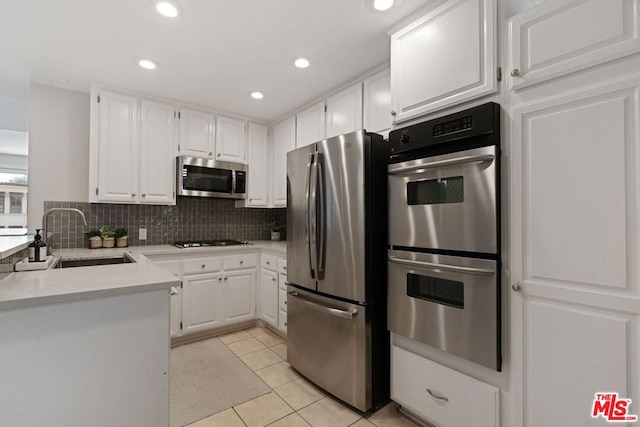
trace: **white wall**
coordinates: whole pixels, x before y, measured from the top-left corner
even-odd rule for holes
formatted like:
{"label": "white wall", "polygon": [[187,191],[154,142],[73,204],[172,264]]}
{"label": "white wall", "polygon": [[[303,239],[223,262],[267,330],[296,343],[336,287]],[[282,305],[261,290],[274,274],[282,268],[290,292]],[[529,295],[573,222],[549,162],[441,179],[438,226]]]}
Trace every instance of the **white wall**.
{"label": "white wall", "polygon": [[90,99],[88,94],[68,90],[40,84],[31,84],[29,96],[29,202],[28,221],[29,232],[33,233],[35,228],[40,227],[43,211],[43,202],[47,200],[88,202],[89,160],[89,123]]}

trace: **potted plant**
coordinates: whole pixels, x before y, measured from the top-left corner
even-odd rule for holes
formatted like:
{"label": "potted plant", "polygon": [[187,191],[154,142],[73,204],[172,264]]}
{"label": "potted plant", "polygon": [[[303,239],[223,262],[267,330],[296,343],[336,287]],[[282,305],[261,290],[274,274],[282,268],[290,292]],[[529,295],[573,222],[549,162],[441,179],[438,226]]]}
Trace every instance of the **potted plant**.
{"label": "potted plant", "polygon": [[90,249],[101,248],[102,246],[102,239],[100,231],[94,229],[84,233],[85,237],[89,240],[89,247]]}
{"label": "potted plant", "polygon": [[271,235],[271,240],[274,241],[279,241],[281,237],[281,235],[280,230],[284,228],[287,224],[279,222],[275,220],[271,222],[264,225],[270,231]]}
{"label": "potted plant", "polygon": [[102,238],[102,246],[106,248],[112,248],[115,246],[115,242],[114,231],[111,227],[107,226],[102,226],[104,227],[100,227],[99,231]]}
{"label": "potted plant", "polygon": [[116,228],[114,231],[114,236],[116,239],[116,247],[120,248],[123,247],[127,247],[128,245],[128,233],[127,229],[123,228]]}

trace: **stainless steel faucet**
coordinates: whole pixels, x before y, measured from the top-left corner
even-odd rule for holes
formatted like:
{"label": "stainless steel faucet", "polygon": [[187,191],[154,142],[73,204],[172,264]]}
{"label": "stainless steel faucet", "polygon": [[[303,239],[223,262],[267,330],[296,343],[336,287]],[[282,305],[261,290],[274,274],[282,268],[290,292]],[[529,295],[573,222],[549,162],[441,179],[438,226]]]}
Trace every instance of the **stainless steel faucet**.
{"label": "stainless steel faucet", "polygon": [[49,215],[54,212],[61,211],[65,211],[74,212],[80,215],[83,220],[85,226],[88,226],[85,216],[83,212],[78,209],[72,208],[52,208],[45,211],[42,218],[42,222],[44,233],[43,239],[47,245],[47,254],[51,254],[51,245],[48,239],[48,231],[47,220]]}

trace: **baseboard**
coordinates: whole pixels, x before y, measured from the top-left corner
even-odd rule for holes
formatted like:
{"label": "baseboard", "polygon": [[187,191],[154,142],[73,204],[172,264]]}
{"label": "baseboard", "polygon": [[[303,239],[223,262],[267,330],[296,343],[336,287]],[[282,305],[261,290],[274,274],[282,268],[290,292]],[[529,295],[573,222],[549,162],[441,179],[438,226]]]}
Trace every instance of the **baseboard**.
{"label": "baseboard", "polygon": [[267,326],[260,319],[256,319],[246,321],[229,325],[227,325],[203,331],[171,338],[171,347],[173,347],[189,343],[206,339],[233,332],[257,326]]}
{"label": "baseboard", "polygon": [[405,408],[401,406],[398,408],[398,412],[400,413],[407,418],[421,427],[435,427],[435,426],[429,423],[413,413]]}

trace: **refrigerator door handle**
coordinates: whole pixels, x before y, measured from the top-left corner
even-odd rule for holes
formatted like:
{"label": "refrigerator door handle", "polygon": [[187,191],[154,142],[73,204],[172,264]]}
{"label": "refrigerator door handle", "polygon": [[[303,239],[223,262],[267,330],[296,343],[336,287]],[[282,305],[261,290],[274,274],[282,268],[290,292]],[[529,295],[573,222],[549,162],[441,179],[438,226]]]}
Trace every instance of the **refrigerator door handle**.
{"label": "refrigerator door handle", "polygon": [[349,319],[353,319],[357,315],[358,311],[357,309],[353,309],[348,311],[326,306],[309,300],[303,297],[297,292],[288,292],[288,295],[297,299],[301,303],[306,306],[315,310],[334,316]]}
{"label": "refrigerator door handle", "polygon": [[324,276],[326,260],[326,198],[325,179],[323,155],[318,152],[316,160],[316,172],[317,176],[316,181],[318,197],[319,202],[317,206],[318,236],[318,251],[317,272],[318,280],[323,280]]}
{"label": "refrigerator door handle", "polygon": [[307,235],[308,239],[308,246],[311,270],[311,277],[315,279],[318,271],[317,264],[318,260],[317,247],[317,229],[318,225],[317,220],[317,172],[318,152],[310,154],[309,173],[308,178],[309,180],[307,188],[307,213],[308,231]]}

